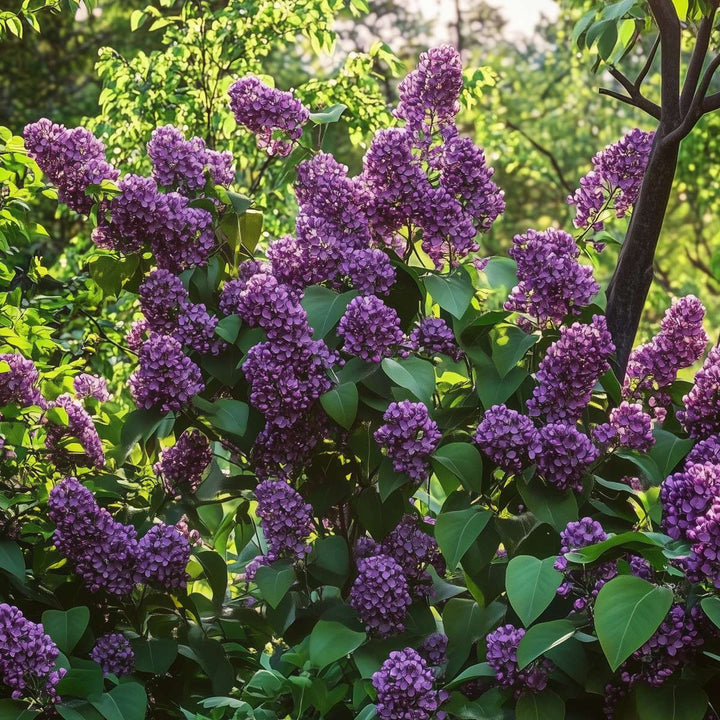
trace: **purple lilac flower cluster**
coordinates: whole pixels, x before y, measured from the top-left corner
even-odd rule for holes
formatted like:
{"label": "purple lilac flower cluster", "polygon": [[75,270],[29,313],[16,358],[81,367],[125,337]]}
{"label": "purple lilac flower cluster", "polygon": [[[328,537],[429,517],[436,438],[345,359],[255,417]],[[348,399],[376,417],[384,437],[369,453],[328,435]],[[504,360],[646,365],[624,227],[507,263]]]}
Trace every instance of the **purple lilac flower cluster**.
{"label": "purple lilac flower cluster", "polygon": [[516,696],[524,691],[539,692],[547,687],[548,675],[554,667],[550,661],[544,658],[535,661],[522,670],[518,670],[517,651],[520,642],[524,636],[526,631],[521,628],[516,628],[511,624],[507,624],[488,634],[486,638],[487,647],[486,660],[495,672],[495,676],[500,687],[514,690]]}
{"label": "purple lilac flower cluster", "polygon": [[26,126],[24,130],[25,147],[30,155],[57,188],[59,201],[78,213],[89,214],[94,201],[86,192],[89,186],[98,185],[105,180],[114,181],[119,177],[119,171],[107,163],[104,145],[87,130],[81,127],[70,129],[44,118],[34,123]]}
{"label": "purple lilac flower cluster", "polygon": [[635,128],[617,142],[605,148],[592,159],[593,169],[580,180],[580,187],[567,198],[568,203],[576,206],[577,214],[574,223],[577,228],[592,228],[600,231],[603,227],[602,210],[609,207],[611,202],[617,218],[624,217],[637,199],[654,141],[654,133]]}
{"label": "purple lilac flower cluster", "polygon": [[375,432],[374,437],[379,446],[384,449],[391,460],[395,471],[407,474],[414,482],[419,483],[427,479],[429,472],[429,457],[437,448],[442,436],[437,425],[430,417],[426,406],[422,403],[404,400],[391,403],[383,416],[385,423]]}
{"label": "purple lilac flower cluster", "polygon": [[641,404],[623,401],[620,405],[610,411],[609,422],[598,425],[594,428],[593,434],[596,441],[603,445],[615,447],[621,447],[642,452],[648,452],[655,442],[652,430],[653,426],[653,419],[649,414],[645,413]]}
{"label": "purple lilac flower cluster", "polygon": [[155,472],[161,477],[166,490],[172,497],[178,497],[184,493],[191,494],[195,493],[202,480],[202,475],[213,459],[213,455],[208,439],[200,431],[192,429],[182,433],[175,445],[162,451],[160,459],[154,466]]}
{"label": "purple lilac flower cluster", "polygon": [[181,343],[171,336],[151,333],[149,339],[143,343],[139,353],[139,367],[131,376],[129,382],[131,394],[138,407],[145,409],[159,408],[164,412],[180,409],[205,388],[199,367],[188,357],[183,352]]}
{"label": "purple lilac flower cluster", "polygon": [[694,462],[688,464],[684,470],[670,475],[662,484],[660,490],[660,499],[663,510],[662,529],[673,539],[685,539],[690,531],[708,510],[714,498],[720,494],[720,465]]}
{"label": "purple lilac flower cluster", "polygon": [[544,415],[548,422],[569,422],[579,419],[591,398],[593,390],[598,380],[610,367],[608,360],[614,351],[614,346],[604,317],[595,315],[590,324],[575,323],[561,328],[560,338],[549,347],[536,373],[537,385],[527,403],[528,412],[532,416]]}
{"label": "purple lilac flower cluster", "polygon": [[531,419],[504,405],[491,406],[485,413],[474,435],[474,442],[484,453],[504,471],[510,473],[518,473],[533,463],[542,451],[540,436]]}
{"label": "purple lilac flower cluster", "polygon": [[372,675],[372,683],[377,692],[377,715],[382,720],[430,720],[434,718],[443,698],[434,688],[434,675],[426,662],[416,650],[408,647],[403,650],[391,652],[379,670]]}
{"label": "purple lilac flower cluster", "polygon": [[509,254],[517,263],[518,285],[513,288],[504,309],[529,315],[530,319],[520,319],[520,325],[529,329],[533,321],[542,328],[551,323],[558,326],[568,314],[577,314],[582,306],[586,306],[599,291],[599,286],[593,277],[592,267],[581,265],[578,261],[580,250],[572,236],[563,231],[550,228],[543,232],[530,229],[524,234],[515,236]]}
{"label": "purple lilac flower cluster", "polygon": [[1,353],[0,358],[0,364],[5,363],[9,369],[4,371],[0,370],[0,407],[12,403],[23,407],[37,405],[42,407],[45,403],[37,386],[39,379],[39,373],[33,361],[15,353]]}
{"label": "purple lilac flower cluster", "polygon": [[720,437],[713,435],[697,443],[687,456],[685,460],[686,466],[696,463],[707,463],[720,465]]}
{"label": "purple lilac flower cluster", "polygon": [[422,643],[418,651],[419,653],[430,665],[437,666],[447,662],[447,658],[446,654],[448,643],[448,637],[443,633],[432,633]]}
{"label": "purple lilac flower cluster", "polygon": [[[66,412],[68,419],[67,426],[50,422],[46,423],[46,437],[45,444],[54,462],[61,467],[69,467],[73,465],[82,465],[90,467],[101,468],[105,466],[105,456],[100,439],[92,419],[83,407],[68,394],[63,394],[49,404],[48,408],[57,408]],[[83,453],[69,452],[65,444],[72,439],[77,439],[82,447]]]}
{"label": "purple lilac flower cluster", "polygon": [[289,92],[284,92],[270,87],[255,77],[247,76],[238,80],[229,87],[230,106],[237,122],[246,127],[256,135],[258,147],[266,149],[269,155],[286,156],[291,152],[293,145],[302,135],[302,128],[309,118],[309,111]]}
{"label": "purple lilac flower cluster", "polygon": [[17,607],[2,602],[0,606],[0,679],[11,691],[11,695],[13,699],[30,698],[42,704],[59,701],[56,686],[67,671],[63,668],[56,668],[56,661],[59,655],[59,649],[40,624],[29,621]]}
{"label": "purple lilac flower cluster", "polygon": [[344,339],[343,349],[348,354],[357,356],[368,362],[380,362],[383,358],[398,354],[403,354],[401,346],[405,339],[397,312],[375,296],[357,296],[350,302],[337,327],[337,334]]}
{"label": "purple lilac flower cluster", "polygon": [[677,416],[691,437],[700,440],[706,439],[720,432],[720,346],[716,346],[709,353],[702,367],[695,376],[693,387],[688,394],[683,397],[684,410],[678,412]]}
{"label": "purple lilac flower cluster", "polygon": [[387,637],[404,631],[403,622],[411,602],[407,580],[400,565],[391,557],[381,554],[358,559],[358,574],[352,586],[347,603],[356,611],[366,627],[367,631],[381,637]]}
{"label": "purple lilac flower cluster", "polygon": [[209,175],[215,184],[227,186],[233,181],[232,155],[229,151],[219,152],[208,149],[203,138],[196,137],[186,140],[180,130],[170,124],[158,128],[153,131],[151,140],[147,143],[147,152],[153,164],[153,176],[160,185],[185,190],[194,191],[202,189],[206,184],[205,169],[209,170]]}
{"label": "purple lilac flower cluster", "polygon": [[107,402],[110,398],[110,394],[108,390],[106,380],[100,376],[84,373],[77,376],[73,379],[73,385],[76,396],[79,399],[93,398],[101,402]]}
{"label": "purple lilac flower cluster", "polygon": [[311,547],[308,543],[308,538],[313,531],[313,509],[292,486],[283,480],[264,480],[255,489],[255,495],[258,502],[256,513],[260,519],[264,537],[268,547],[267,553],[254,559],[246,568],[246,578],[252,580],[259,567],[273,562],[282,557],[289,557],[293,559],[304,559],[311,551]]}
{"label": "purple lilac flower cluster", "polygon": [[120,633],[108,633],[98,638],[95,645],[89,654],[91,659],[98,663],[101,667],[104,675],[114,674],[118,677],[132,674],[135,664],[135,656],[129,641]]}
{"label": "purple lilac flower cluster", "polygon": [[537,458],[537,467],[540,474],[547,482],[561,490],[580,488],[583,476],[591,464],[597,460],[601,453],[592,443],[590,439],[573,425],[562,423],[550,423],[539,430],[542,451]]}
{"label": "purple lilac flower cluster", "polygon": [[186,568],[190,558],[191,548],[187,537],[173,525],[168,525],[161,523],[152,527],[137,543],[135,574],[134,577],[135,583],[155,583],[167,591],[184,588],[189,578]]}
{"label": "purple lilac flower cluster", "polygon": [[452,330],[442,318],[436,317],[425,317],[418,322],[410,334],[409,339],[409,345],[414,351],[429,355],[443,354],[447,355],[457,362],[462,359],[463,353],[457,344]]}

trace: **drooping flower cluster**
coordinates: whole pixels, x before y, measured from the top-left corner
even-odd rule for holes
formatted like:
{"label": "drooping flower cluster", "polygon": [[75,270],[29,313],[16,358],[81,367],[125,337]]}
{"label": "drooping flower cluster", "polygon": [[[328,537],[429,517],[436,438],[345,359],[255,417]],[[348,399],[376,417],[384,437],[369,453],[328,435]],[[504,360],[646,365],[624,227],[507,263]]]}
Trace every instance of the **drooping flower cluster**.
{"label": "drooping flower cluster", "polygon": [[136,583],[154,583],[167,591],[184,588],[189,577],[186,571],[186,567],[190,558],[191,548],[187,537],[174,526],[161,523],[152,527],[137,543],[137,556],[134,579]]}
{"label": "drooping flower cluster", "polygon": [[89,186],[101,184],[105,180],[116,181],[120,173],[106,161],[104,145],[87,130],[81,127],[70,129],[44,118],[34,123],[26,126],[23,135],[28,153],[57,188],[59,201],[78,213],[89,214],[94,201],[86,192]]}
{"label": "drooping flower cluster", "polygon": [[98,638],[95,645],[89,654],[91,659],[98,663],[101,667],[104,675],[114,674],[118,677],[132,674],[135,664],[135,656],[129,641],[120,633],[108,633]]}
{"label": "drooping flower cluster", "polygon": [[379,446],[384,449],[391,460],[395,471],[406,474],[418,484],[428,478],[429,470],[429,457],[436,450],[442,436],[437,425],[430,417],[426,406],[423,403],[404,401],[391,403],[383,416],[385,423],[375,432],[374,437]]}
{"label": "drooping flower cluster", "polygon": [[579,419],[591,398],[592,392],[600,376],[609,369],[609,358],[614,351],[612,340],[604,317],[595,315],[590,324],[575,323],[561,328],[559,339],[550,346],[536,373],[537,385],[527,403],[528,412],[532,416],[544,415],[549,422],[567,422]]}
{"label": "drooping flower cluster", "polygon": [[0,681],[10,689],[14,699],[31,698],[42,704],[59,700],[56,686],[67,671],[63,668],[57,668],[56,661],[59,655],[59,649],[40,624],[29,621],[17,607],[2,602],[0,606]]}
{"label": "drooping flower cluster", "polygon": [[258,502],[256,513],[259,518],[268,549],[265,555],[254,559],[246,568],[246,577],[252,581],[259,566],[271,563],[282,557],[288,557],[294,559],[304,559],[311,550],[307,540],[313,531],[313,509],[292,486],[283,480],[264,480],[255,489],[255,496]]}
{"label": "drooping flower cluster", "polygon": [[377,691],[377,716],[383,720],[432,720],[441,702],[440,694],[435,690],[433,673],[425,661],[417,651],[408,647],[403,650],[391,652],[379,670],[372,675],[372,683]]}
{"label": "drooping flower cluster", "polygon": [[637,199],[649,159],[654,139],[654,132],[645,132],[635,128],[617,142],[605,148],[592,159],[593,169],[580,180],[580,186],[573,195],[568,196],[568,203],[576,206],[577,214],[574,223],[576,227],[601,230],[603,226],[603,208],[613,209],[617,217],[624,217]]}
{"label": "drooping flower cluster", "polygon": [[561,490],[580,488],[583,475],[592,463],[598,459],[600,452],[592,443],[590,439],[573,425],[562,423],[550,423],[540,429],[539,433],[542,450],[537,459],[537,467],[540,474],[547,482]]}
{"label": "drooping flower cluster", "polygon": [[206,181],[205,171],[208,170],[210,177],[215,184],[227,186],[233,181],[232,155],[229,151],[219,152],[208,149],[203,138],[196,137],[186,140],[180,130],[170,124],[158,128],[153,131],[151,140],[147,143],[147,152],[153,163],[153,176],[160,185],[185,190],[195,191],[204,188]]}
{"label": "drooping flower cluster", "polygon": [[[43,406],[44,402],[41,394],[37,386],[39,379],[39,373],[33,361],[17,353],[1,353],[0,358],[0,407],[12,403],[23,407],[35,405]],[[7,365],[7,369],[3,370],[3,363]]]}
{"label": "drooping flower cluster", "polygon": [[437,666],[446,662],[447,658],[446,654],[448,643],[448,637],[443,633],[431,633],[423,642],[418,651],[421,656],[431,665]]}
{"label": "drooping flower cluster", "polygon": [[487,649],[486,660],[495,672],[495,677],[501,688],[513,688],[517,696],[523,691],[540,692],[547,686],[548,676],[554,666],[550,661],[544,658],[535,661],[522,670],[518,670],[517,651],[520,642],[524,636],[526,631],[521,628],[516,628],[511,624],[505,624],[486,636]]}
{"label": "drooping flower cluster", "polygon": [[558,326],[568,314],[577,314],[599,291],[599,286],[593,277],[592,266],[581,265],[578,261],[580,250],[573,237],[564,231],[550,228],[543,232],[530,230],[513,238],[513,247],[507,252],[517,263],[518,285],[513,288],[504,309],[529,315],[529,319],[522,318],[519,325],[530,328],[533,322],[543,329],[549,322]]}
{"label": "drooping flower cluster", "polygon": [[105,402],[110,399],[110,394],[108,390],[106,380],[102,377],[90,374],[83,373],[73,378],[73,385],[77,399],[93,398],[101,402]]}
{"label": "drooping flower cluster", "polygon": [[714,498],[720,494],[720,465],[705,463],[691,463],[682,471],[671,475],[661,484],[660,497],[663,510],[663,529],[673,539],[685,539],[690,531],[708,510]]}
{"label": "drooping flower cluster", "polygon": [[474,442],[490,459],[507,473],[518,473],[533,463],[542,450],[540,436],[531,419],[504,405],[494,405],[487,410],[474,435]]}
{"label": "drooping flower cluster", "polygon": [[720,465],[720,437],[716,436],[711,436],[706,439],[702,440],[695,445],[685,459],[686,466],[696,463],[707,463]]}
{"label": "drooping flower cluster", "polygon": [[[49,408],[57,408],[63,410],[68,416],[67,426],[51,422],[46,423],[46,439],[45,444],[54,462],[61,467],[66,467],[74,465],[83,465],[91,467],[100,468],[105,465],[105,456],[99,436],[92,419],[85,409],[68,394],[63,394],[49,404]],[[71,444],[75,438],[79,443],[83,453],[74,452]]]}
{"label": "drooping flower cluster", "polygon": [[405,339],[397,312],[375,296],[357,296],[350,302],[337,327],[337,334],[344,339],[343,349],[348,354],[357,356],[368,362],[379,362],[384,358],[402,351],[399,347]]}
{"label": "drooping flower cluster", "polygon": [[192,397],[204,389],[204,385],[199,367],[188,357],[183,352],[180,342],[171,336],[151,333],[149,339],[143,343],[139,353],[139,367],[131,376],[129,382],[131,394],[138,407],[148,409],[159,407],[164,412],[178,410],[190,401]]}
{"label": "drooping flower cluster", "polygon": [[348,603],[358,614],[368,631],[380,637],[387,637],[404,631],[404,622],[411,601],[407,580],[400,565],[391,557],[380,554],[359,559],[357,565],[358,573],[350,592]]}
{"label": "drooping flower cluster", "polygon": [[237,122],[246,127],[256,135],[258,147],[266,149],[269,155],[286,156],[290,153],[294,144],[302,136],[302,128],[309,118],[309,111],[289,92],[284,92],[270,87],[255,77],[249,76],[240,79],[231,85],[228,91],[230,98],[230,106]]}
{"label": "drooping flower cluster", "polygon": [[656,443],[652,432],[653,420],[651,416],[644,412],[641,404],[623,401],[620,405],[610,411],[609,422],[598,425],[594,428],[593,435],[598,442],[604,445],[621,447],[646,453]]}
{"label": "drooping flower cluster", "polygon": [[458,362],[464,354],[457,344],[452,330],[442,318],[434,317],[425,317],[420,320],[410,334],[409,339],[409,345],[414,351],[429,355],[444,354]]}
{"label": "drooping flower cluster", "polygon": [[716,346],[709,353],[700,371],[696,374],[693,387],[687,395],[683,397],[684,410],[678,412],[677,417],[683,424],[689,435],[696,439],[705,439],[720,432],[720,346]]}
{"label": "drooping flower cluster", "polygon": [[189,430],[182,433],[175,445],[163,450],[159,461],[154,466],[154,470],[162,479],[167,492],[172,496],[178,496],[183,493],[194,494],[201,483],[203,473],[213,459],[213,454],[206,436],[197,430]]}

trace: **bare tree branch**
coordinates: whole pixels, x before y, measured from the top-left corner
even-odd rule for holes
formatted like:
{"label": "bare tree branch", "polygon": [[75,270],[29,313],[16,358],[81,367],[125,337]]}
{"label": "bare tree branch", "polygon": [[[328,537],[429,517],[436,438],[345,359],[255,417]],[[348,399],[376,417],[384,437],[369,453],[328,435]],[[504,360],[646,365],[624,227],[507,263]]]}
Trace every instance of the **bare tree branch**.
{"label": "bare tree branch", "polygon": [[661,39],[661,74],[662,80],[661,95],[662,121],[668,129],[672,129],[680,123],[680,97],[681,25],[675,8],[671,0],[648,0],[649,6],[658,26]]}
{"label": "bare tree branch", "polygon": [[680,99],[680,109],[682,116],[686,115],[691,106],[708,50],[711,34],[718,5],[714,3],[710,15],[703,18],[700,23],[695,46],[688,67]]}
{"label": "bare tree branch", "polygon": [[639,89],[651,68],[658,49],[660,45],[660,35],[658,34],[648,55],[646,62],[637,77],[634,84]]}
{"label": "bare tree branch", "polygon": [[642,97],[638,99],[614,91],[606,88],[600,88],[598,92],[602,95],[605,95],[642,110],[657,120],[661,120],[661,108],[657,105],[646,98]]}

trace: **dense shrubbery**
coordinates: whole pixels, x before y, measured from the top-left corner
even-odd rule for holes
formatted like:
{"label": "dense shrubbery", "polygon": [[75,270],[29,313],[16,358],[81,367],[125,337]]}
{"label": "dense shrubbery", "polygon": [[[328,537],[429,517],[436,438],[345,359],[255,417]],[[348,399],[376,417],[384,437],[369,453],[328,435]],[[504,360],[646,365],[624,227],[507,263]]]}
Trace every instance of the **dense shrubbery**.
{"label": "dense shrubbery", "polygon": [[[121,717],[254,718],[456,718],[671,717],[666,710],[682,703],[688,719],[705,717],[717,660],[720,513],[715,488],[720,479],[717,348],[710,352],[693,388],[676,377],[706,351],[702,304],[691,296],[674,303],[653,340],[633,352],[625,379],[610,370],[614,349],[603,315],[603,293],[579,257],[602,251],[601,223],[628,212],[639,188],[652,139],[637,130],[600,154],[572,200],[578,207],[578,237],[556,229],[530,230],[514,239],[511,257],[481,257],[478,238],[504,210],[504,199],[481,150],[456,130],[463,71],[456,51],[446,47],[429,51],[401,85],[395,124],[376,133],[356,177],[327,153],[312,149],[313,127],[337,120],[337,113],[311,113],[292,96],[245,77],[229,88],[234,116],[267,152],[291,158],[297,144],[313,155],[297,166],[295,233],[258,248],[262,225],[255,198],[233,192],[232,157],[168,127],[157,128],[148,144],[153,176],[120,175],[93,134],[41,120],[25,129],[25,145],[66,205],[88,215],[107,275],[123,279],[114,292],[137,295],[144,318],[129,327],[114,362],[137,362],[127,386],[137,408],[128,414],[101,379],[76,372],[5,329],[1,360],[3,541],[0,547],[0,664],[8,716]],[[9,287],[3,300],[28,318],[21,293]]]}

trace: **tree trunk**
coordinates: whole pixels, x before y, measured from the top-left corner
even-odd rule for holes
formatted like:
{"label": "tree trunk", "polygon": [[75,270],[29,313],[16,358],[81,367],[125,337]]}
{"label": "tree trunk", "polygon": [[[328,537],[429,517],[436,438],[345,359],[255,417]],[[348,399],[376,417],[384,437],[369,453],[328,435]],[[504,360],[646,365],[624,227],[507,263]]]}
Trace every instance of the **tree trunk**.
{"label": "tree trunk", "polygon": [[653,279],[653,260],[672,188],[678,158],[679,142],[664,143],[658,131],[640,191],[615,271],[608,287],[607,322],[616,347],[616,371],[621,382],[624,377],[629,355],[635,338],[647,295]]}

